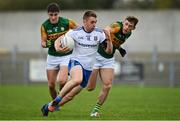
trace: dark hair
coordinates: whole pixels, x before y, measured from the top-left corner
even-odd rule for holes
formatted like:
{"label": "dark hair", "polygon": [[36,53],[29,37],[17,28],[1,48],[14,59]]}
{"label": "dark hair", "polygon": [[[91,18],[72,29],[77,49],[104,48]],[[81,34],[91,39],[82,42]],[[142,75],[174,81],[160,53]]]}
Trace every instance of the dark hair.
{"label": "dark hair", "polygon": [[85,19],[89,17],[93,17],[97,18],[97,16],[95,12],[96,11],[90,10],[89,10],[85,12],[83,16],[83,19]]}
{"label": "dark hair", "polygon": [[127,16],[126,19],[127,20],[130,22],[133,22],[134,24],[134,28],[138,22],[138,19],[136,17],[132,16]]}
{"label": "dark hair", "polygon": [[47,6],[47,10],[48,14],[50,12],[59,12],[59,8],[60,9],[58,4],[56,3],[51,3]]}

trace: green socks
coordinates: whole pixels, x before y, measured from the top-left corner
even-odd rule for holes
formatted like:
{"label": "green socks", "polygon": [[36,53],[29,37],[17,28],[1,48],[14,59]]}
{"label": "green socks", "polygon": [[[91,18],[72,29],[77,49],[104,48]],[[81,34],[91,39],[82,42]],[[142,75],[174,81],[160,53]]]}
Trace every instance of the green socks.
{"label": "green socks", "polygon": [[92,112],[92,113],[97,112],[99,112],[101,105],[97,103],[96,104],[93,109]]}

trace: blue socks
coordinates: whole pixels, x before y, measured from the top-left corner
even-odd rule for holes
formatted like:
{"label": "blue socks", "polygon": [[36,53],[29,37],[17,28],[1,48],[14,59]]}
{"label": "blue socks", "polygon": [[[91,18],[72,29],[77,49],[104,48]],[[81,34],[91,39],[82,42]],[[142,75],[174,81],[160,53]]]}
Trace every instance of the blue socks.
{"label": "blue socks", "polygon": [[53,100],[52,105],[53,106],[57,106],[58,104],[62,99],[60,96],[58,96]]}

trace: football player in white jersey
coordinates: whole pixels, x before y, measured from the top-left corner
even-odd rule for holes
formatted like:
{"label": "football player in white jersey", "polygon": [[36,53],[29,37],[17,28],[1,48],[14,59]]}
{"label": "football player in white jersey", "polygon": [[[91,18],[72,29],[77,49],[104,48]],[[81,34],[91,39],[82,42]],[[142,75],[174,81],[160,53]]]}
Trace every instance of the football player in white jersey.
{"label": "football player in white jersey", "polygon": [[[96,56],[99,43],[101,43],[106,40],[106,37],[104,32],[100,29],[96,28],[97,17],[95,12],[90,10],[84,13],[83,20],[83,26],[76,29],[72,31],[67,32],[66,34],[74,39],[75,45],[73,51],[72,56],[70,60],[68,68],[69,68],[70,77],[72,77],[70,79],[65,85],[62,89],[57,97],[51,102],[49,104],[45,104],[41,109],[43,116],[48,116],[48,111],[53,112],[56,108],[58,105],[62,105],[70,100],[77,94],[85,87],[86,87],[88,80],[91,74],[93,65],[95,61]],[[112,43],[109,41],[107,41],[107,45],[106,49],[105,49],[107,53],[111,53],[112,51]]]}

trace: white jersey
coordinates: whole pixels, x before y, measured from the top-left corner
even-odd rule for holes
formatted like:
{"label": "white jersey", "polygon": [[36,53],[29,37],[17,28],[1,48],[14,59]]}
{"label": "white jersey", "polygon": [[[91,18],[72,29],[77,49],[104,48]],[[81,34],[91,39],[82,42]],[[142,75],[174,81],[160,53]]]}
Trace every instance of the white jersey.
{"label": "white jersey", "polygon": [[102,43],[105,39],[105,33],[101,30],[103,29],[95,28],[92,32],[88,33],[86,32],[83,27],[79,27],[79,28],[73,30],[66,33],[67,35],[72,37],[73,38],[75,43],[74,46],[73,52],[71,58],[71,60],[75,60],[79,62],[83,67],[84,69],[88,70],[92,70],[93,65],[94,65],[96,54],[98,47],[99,43]]}

